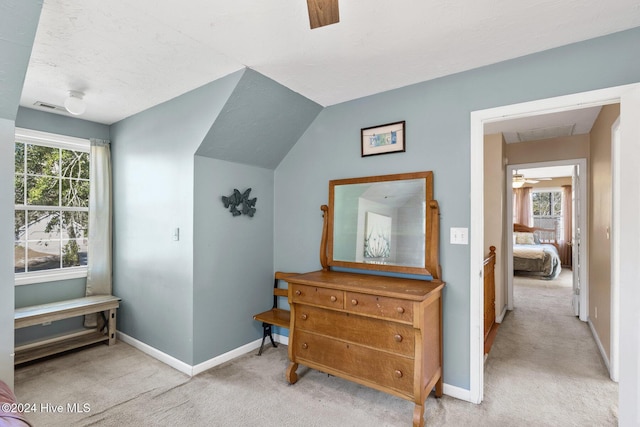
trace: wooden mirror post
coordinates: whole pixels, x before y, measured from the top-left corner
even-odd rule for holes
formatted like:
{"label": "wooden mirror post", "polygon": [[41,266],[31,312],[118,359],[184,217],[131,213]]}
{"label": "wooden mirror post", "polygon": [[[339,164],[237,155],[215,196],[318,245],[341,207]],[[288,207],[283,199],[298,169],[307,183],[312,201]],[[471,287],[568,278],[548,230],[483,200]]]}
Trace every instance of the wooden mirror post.
{"label": "wooden mirror post", "polygon": [[322,205],[321,209],[323,213],[323,226],[321,239],[320,250],[320,263],[324,272],[329,270],[327,254],[327,244],[328,222],[328,211],[329,209],[327,205]]}

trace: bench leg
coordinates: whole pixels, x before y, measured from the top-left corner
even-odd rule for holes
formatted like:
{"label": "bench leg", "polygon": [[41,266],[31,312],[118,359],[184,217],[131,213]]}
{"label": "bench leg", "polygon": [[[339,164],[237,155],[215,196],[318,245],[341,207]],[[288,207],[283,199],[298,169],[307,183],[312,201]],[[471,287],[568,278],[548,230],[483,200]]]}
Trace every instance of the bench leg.
{"label": "bench leg", "polygon": [[277,345],[274,340],[272,335],[272,331],[271,329],[272,325],[264,323],[263,324],[263,336],[261,346],[259,350],[258,355],[259,357],[262,353],[264,344],[267,337],[268,336],[273,346],[273,347],[277,347]]}
{"label": "bench leg", "polygon": [[114,308],[115,309],[110,309],[108,315],[109,316],[108,323],[108,328],[109,340],[108,345],[112,345],[115,344],[116,340],[116,309]]}

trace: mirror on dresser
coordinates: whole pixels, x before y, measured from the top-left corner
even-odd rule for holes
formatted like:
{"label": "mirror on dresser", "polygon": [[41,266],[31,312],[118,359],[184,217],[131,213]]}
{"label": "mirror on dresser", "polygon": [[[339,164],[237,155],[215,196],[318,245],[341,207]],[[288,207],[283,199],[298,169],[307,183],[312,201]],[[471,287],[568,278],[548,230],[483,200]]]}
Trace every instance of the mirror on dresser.
{"label": "mirror on dresser", "polygon": [[321,251],[327,251],[323,267],[338,267],[426,275],[439,278],[437,254],[438,250],[438,204],[433,198],[433,172],[427,171],[411,173],[333,180],[329,182],[329,206],[322,209],[326,211],[326,234]]}

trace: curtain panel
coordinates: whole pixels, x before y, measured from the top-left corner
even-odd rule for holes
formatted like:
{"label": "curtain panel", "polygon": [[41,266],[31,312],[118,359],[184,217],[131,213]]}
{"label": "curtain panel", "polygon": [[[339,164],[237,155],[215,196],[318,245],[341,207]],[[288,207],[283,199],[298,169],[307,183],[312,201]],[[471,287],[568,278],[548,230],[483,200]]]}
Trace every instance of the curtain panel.
{"label": "curtain panel", "polygon": [[531,203],[531,187],[523,187],[514,189],[513,188],[514,200],[513,222],[516,223],[522,224],[529,227],[533,227],[533,219]]}
{"label": "curtain panel", "polygon": [[[97,295],[110,295],[112,291],[112,197],[110,140],[90,139],[90,184],[89,209],[88,273],[86,287],[86,296]],[[97,326],[97,315],[85,315],[85,327],[93,327]]]}

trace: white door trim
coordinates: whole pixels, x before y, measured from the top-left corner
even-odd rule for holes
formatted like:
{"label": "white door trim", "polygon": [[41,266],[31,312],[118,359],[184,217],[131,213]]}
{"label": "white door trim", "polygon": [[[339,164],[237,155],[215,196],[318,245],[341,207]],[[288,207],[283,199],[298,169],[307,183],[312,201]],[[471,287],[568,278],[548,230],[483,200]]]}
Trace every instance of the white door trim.
{"label": "white door trim", "polygon": [[[640,102],[640,83],[598,90],[471,112],[470,135],[470,302],[469,310],[470,334],[470,402],[481,403],[483,399],[484,370],[483,357],[483,295],[482,272],[484,252],[483,159],[484,138],[483,131],[483,124],[513,118],[571,110],[572,109],[621,102],[621,149],[630,155],[637,154],[640,137],[640,126],[636,116],[633,120],[630,113],[640,109],[636,104]],[[638,266],[640,258],[640,230],[636,224],[631,224],[632,216],[626,215],[621,218],[620,227],[631,233],[630,238],[635,238],[635,242],[626,244],[625,260],[634,261],[636,266],[626,266],[620,277],[620,287],[621,295],[626,289],[630,295],[638,295],[638,290],[631,289],[638,275]],[[637,380],[635,385],[629,384],[625,402],[636,402],[635,409],[625,407],[627,411],[636,413],[624,416],[637,417],[640,422],[640,412],[637,403],[640,403],[640,385]],[[631,178],[630,182],[638,184],[640,173],[631,164],[633,156],[621,163],[621,180]],[[625,342],[630,358],[640,359],[640,339],[637,335],[633,338],[629,335],[629,343]],[[640,210],[640,186],[636,186],[632,195],[625,196],[625,200],[636,213]],[[625,120],[625,99],[629,104],[629,120]],[[635,315],[631,324],[640,327],[640,316]],[[622,323],[623,313],[630,317],[633,315],[624,311],[625,306],[621,303],[620,312]],[[629,372],[636,372],[636,380],[640,379],[639,367],[637,366]],[[625,367],[621,359],[620,372]],[[628,304],[638,304],[629,300]],[[631,130],[625,133],[628,125]]]}
{"label": "white door trim", "polygon": [[612,151],[611,155],[612,159],[612,213],[610,234],[611,254],[611,304],[610,337],[611,342],[609,358],[610,377],[614,382],[619,382],[619,281],[620,260],[618,251],[620,238],[620,132],[620,117],[613,123],[611,135],[612,145]]}
{"label": "white door trim", "polygon": [[624,208],[619,210],[619,228],[625,238],[617,241],[619,262],[618,278],[619,288],[619,331],[620,335],[619,350],[619,392],[618,421],[621,426],[640,425],[640,288],[637,281],[640,276],[640,222],[637,217],[640,210],[640,173],[636,162],[640,157],[640,85],[636,85],[621,94],[620,136],[619,153],[620,165],[619,190],[624,202]]}

